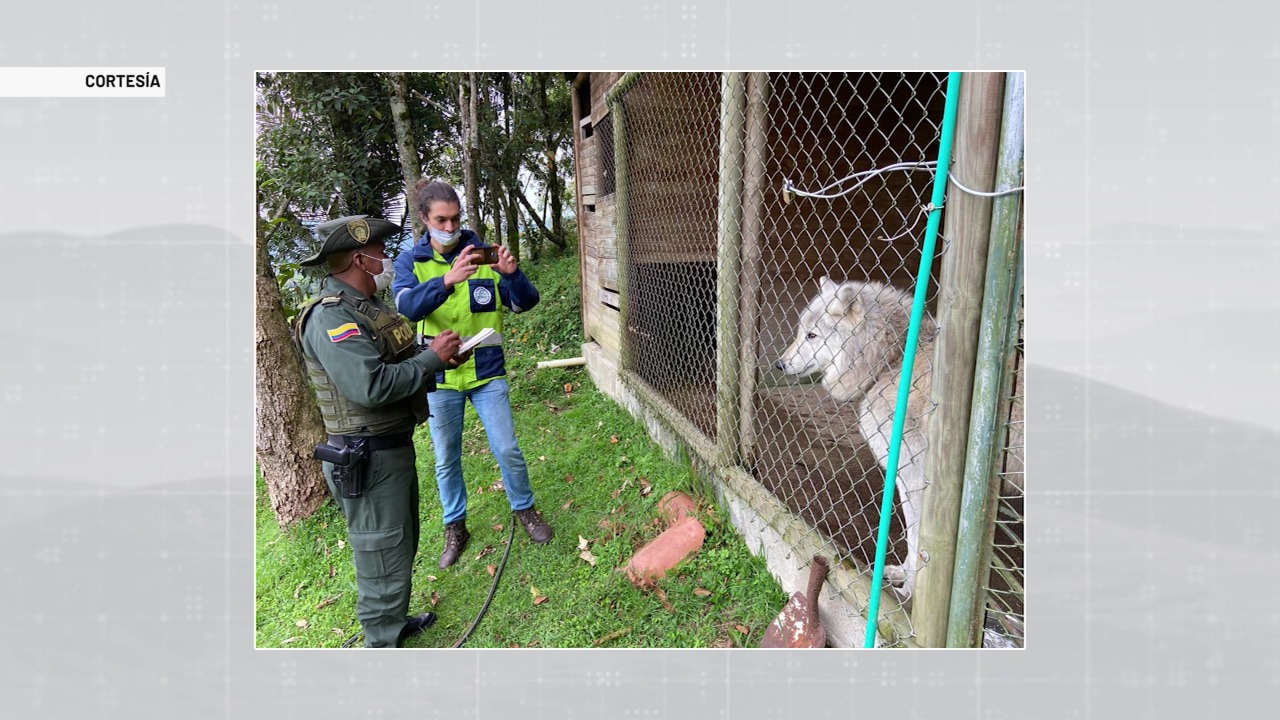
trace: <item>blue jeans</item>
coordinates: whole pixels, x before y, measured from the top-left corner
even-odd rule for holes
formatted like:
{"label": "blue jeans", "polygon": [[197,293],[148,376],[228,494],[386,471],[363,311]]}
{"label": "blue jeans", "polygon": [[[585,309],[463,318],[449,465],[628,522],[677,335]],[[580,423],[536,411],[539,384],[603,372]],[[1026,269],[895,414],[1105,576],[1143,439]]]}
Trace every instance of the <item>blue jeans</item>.
{"label": "blue jeans", "polygon": [[436,457],[435,472],[443,513],[443,520],[446,524],[465,518],[467,497],[461,459],[463,422],[466,399],[470,399],[486,432],[492,454],[498,462],[508,500],[513,511],[528,509],[535,504],[529,480],[526,461],[516,441],[513,417],[509,400],[509,389],[505,378],[497,378],[481,386],[464,392],[443,388],[428,394],[431,415],[429,422]]}

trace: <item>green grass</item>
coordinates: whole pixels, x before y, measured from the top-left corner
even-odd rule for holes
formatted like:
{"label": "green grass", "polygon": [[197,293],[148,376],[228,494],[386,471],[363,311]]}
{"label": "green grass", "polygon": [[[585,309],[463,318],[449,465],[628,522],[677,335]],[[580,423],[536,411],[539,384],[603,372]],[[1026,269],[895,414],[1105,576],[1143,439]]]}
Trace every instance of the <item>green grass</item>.
{"label": "green grass", "polygon": [[[508,370],[518,438],[526,458],[539,508],[557,532],[550,544],[536,547],[518,527],[510,558],[489,611],[468,642],[468,647],[754,647],[787,598],[760,558],[753,557],[720,508],[704,502],[699,516],[708,531],[704,546],[658,584],[659,592],[635,589],[620,570],[634,551],[659,534],[656,501],[677,488],[705,499],[700,482],[685,465],[669,460],[647,435],[642,425],[593,387],[584,368],[534,370],[537,360],[578,355],[581,335],[577,258],[571,250],[524,267],[543,295],[540,305],[527,314],[507,317]],[[336,647],[360,630],[354,614],[356,590],[344,520],[331,500],[310,518],[283,532],[274,521],[261,478],[257,485],[257,646],[262,647]],[[463,445],[471,541],[461,561],[444,571],[436,568],[443,537],[429,433],[423,425],[415,437],[421,486],[422,539],[415,565],[410,613],[432,609],[440,616],[436,627],[408,643],[409,647],[449,647],[469,628],[492,583],[487,567],[499,565],[512,519],[504,492],[490,489],[501,477],[474,411],[468,406]],[[595,566],[580,557],[579,538],[585,538]],[[535,605],[534,591],[547,599]]]}

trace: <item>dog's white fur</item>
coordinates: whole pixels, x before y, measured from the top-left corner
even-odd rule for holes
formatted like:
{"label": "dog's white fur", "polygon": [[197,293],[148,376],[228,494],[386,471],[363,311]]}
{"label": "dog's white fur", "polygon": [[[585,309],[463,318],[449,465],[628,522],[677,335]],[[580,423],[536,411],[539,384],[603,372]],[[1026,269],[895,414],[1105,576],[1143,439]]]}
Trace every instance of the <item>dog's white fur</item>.
{"label": "dog's white fur", "polygon": [[[909,293],[878,282],[834,282],[823,276],[818,295],[811,300],[801,316],[796,339],[780,357],[775,366],[790,376],[822,373],[822,384],[835,401],[855,403],[860,431],[883,469],[887,467],[890,438],[913,299]],[[885,577],[905,600],[913,592],[917,563],[921,504],[924,487],[923,458],[927,432],[931,362],[936,323],[926,311],[922,318],[898,466],[896,486],[907,534],[908,554],[902,566],[885,566]]]}

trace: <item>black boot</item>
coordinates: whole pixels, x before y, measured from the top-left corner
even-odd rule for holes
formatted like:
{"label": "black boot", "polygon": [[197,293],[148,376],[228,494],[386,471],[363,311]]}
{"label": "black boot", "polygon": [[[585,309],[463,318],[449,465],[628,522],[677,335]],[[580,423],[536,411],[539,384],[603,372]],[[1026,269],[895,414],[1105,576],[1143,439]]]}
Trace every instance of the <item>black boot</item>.
{"label": "black boot", "polygon": [[426,629],[432,626],[436,621],[437,617],[435,613],[431,612],[426,612],[406,619],[406,624],[402,629],[399,634],[397,642],[397,647],[401,647],[406,639],[419,635]]}

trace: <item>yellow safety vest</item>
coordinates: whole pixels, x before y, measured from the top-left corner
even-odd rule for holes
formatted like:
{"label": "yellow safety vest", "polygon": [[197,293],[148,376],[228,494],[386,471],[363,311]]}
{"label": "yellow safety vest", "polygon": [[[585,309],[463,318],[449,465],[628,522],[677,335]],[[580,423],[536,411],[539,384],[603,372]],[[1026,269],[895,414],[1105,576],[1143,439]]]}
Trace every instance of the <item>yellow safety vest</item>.
{"label": "yellow safety vest", "polygon": [[[505,359],[502,347],[502,308],[499,287],[503,277],[490,265],[481,264],[469,279],[455,285],[448,299],[425,318],[417,323],[418,331],[426,342],[444,330],[451,329],[458,333],[464,341],[488,326],[497,333],[475,349],[472,357],[460,367],[437,373],[437,386],[441,388],[464,391],[483,385],[493,379],[505,375]],[[444,276],[452,266],[434,253],[427,261],[414,261],[414,274],[420,282]]]}

